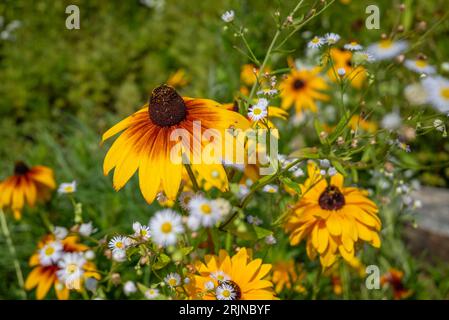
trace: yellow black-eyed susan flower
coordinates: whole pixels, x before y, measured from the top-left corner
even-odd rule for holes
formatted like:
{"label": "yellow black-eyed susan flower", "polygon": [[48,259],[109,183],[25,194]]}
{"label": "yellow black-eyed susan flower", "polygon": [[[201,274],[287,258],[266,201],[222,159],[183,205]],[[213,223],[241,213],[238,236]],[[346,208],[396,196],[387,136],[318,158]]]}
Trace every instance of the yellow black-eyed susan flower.
{"label": "yellow black-eyed susan flower", "polygon": [[330,97],[321,91],[327,90],[328,86],[325,81],[320,75],[321,68],[317,67],[310,69],[304,69],[298,70],[294,67],[290,74],[280,83],[280,95],[282,99],[281,107],[284,109],[288,109],[293,105],[295,106],[297,115],[298,114],[302,113],[305,108],[313,112],[317,112],[316,100],[324,101],[328,101]]}
{"label": "yellow black-eyed susan flower", "polygon": [[272,282],[265,279],[268,275],[272,267],[271,264],[263,264],[261,259],[252,259],[249,251],[245,248],[241,248],[234,256],[230,257],[225,250],[221,250],[218,256],[214,255],[206,255],[204,263],[200,261],[196,264],[196,268],[197,274],[193,275],[187,289],[193,299],[216,300],[270,300],[275,299]]}
{"label": "yellow black-eyed susan flower", "polygon": [[[45,236],[38,244],[38,250],[29,258],[29,264],[33,269],[29,274],[25,282],[25,290],[31,290],[36,288],[36,298],[40,300],[45,298],[53,285],[56,296],[59,300],[65,300],[69,298],[70,288],[66,287],[69,284],[67,275],[75,276],[80,279],[71,279],[76,281],[81,285],[87,278],[101,279],[100,275],[97,271],[96,267],[91,261],[87,261],[81,253],[87,251],[89,247],[78,242],[78,236],[68,236],[61,240],[56,238],[53,234]],[[83,287],[75,288],[79,290]]]}
{"label": "yellow black-eyed susan flower", "polygon": [[[171,135],[174,130],[181,129],[188,133],[190,144],[184,147],[183,153],[192,158],[196,152],[194,139],[202,145],[212,143],[222,143],[219,138],[213,141],[199,141],[194,132],[194,122],[200,125],[201,134],[207,129],[214,129],[225,135],[225,131],[230,128],[247,129],[250,123],[239,113],[229,111],[213,100],[182,97],[171,87],[163,85],[153,90],[149,102],[140,110],[120,122],[103,134],[102,141],[106,140],[120,132],[124,131],[115,141],[106,155],[103,167],[105,176],[115,167],[113,179],[114,188],[119,191],[139,168],[139,184],[141,192],[148,203],[152,202],[160,190],[170,199],[175,199],[183,176],[187,176],[182,163],[171,161],[171,153],[178,141],[171,140]],[[225,175],[223,166],[219,164],[192,163],[192,170],[203,178],[209,177],[211,171],[217,171],[221,176]]]}
{"label": "yellow black-eyed susan flower", "polygon": [[312,162],[308,164],[308,178],[301,187],[302,196],[287,219],[285,229],[290,235],[290,243],[295,246],[303,239],[307,238],[307,255],[313,260],[318,252],[323,269],[329,267],[335,262],[338,255],[342,256],[349,264],[353,264],[355,257],[355,242],[364,241],[379,249],[380,245],[380,239],[378,234],[381,228],[381,222],[378,216],[378,209],[375,203],[367,198],[367,193],[355,187],[345,187],[342,175],[338,173],[331,178],[329,183],[321,174],[317,165]]}
{"label": "yellow black-eyed susan flower", "polygon": [[353,53],[351,51],[338,49],[339,48],[330,48],[330,57],[332,60],[332,65],[329,69],[327,73],[328,77],[333,81],[337,81],[339,79],[338,70],[344,70],[344,76],[347,81],[350,82],[351,86],[359,90],[363,85],[366,79],[366,69],[362,66],[354,66],[352,62]]}
{"label": "yellow black-eyed susan flower", "polygon": [[22,210],[26,202],[31,207],[35,206],[36,201],[46,199],[49,194],[49,190],[56,189],[56,184],[54,179],[53,172],[50,168],[43,166],[28,167],[24,162],[16,162],[13,175],[0,182],[0,208],[11,208],[16,219],[20,219]]}

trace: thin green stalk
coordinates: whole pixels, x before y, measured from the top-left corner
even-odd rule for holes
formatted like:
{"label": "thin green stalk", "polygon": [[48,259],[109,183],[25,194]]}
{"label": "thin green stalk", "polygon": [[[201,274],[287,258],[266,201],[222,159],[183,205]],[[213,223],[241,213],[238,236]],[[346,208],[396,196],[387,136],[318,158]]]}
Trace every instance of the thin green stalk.
{"label": "thin green stalk", "polygon": [[23,299],[26,299],[26,293],[24,289],[24,279],[23,275],[18,258],[17,257],[17,253],[13,242],[11,236],[10,230],[9,230],[6,217],[2,208],[0,208],[0,215],[1,225],[2,231],[6,239],[7,244],[11,255],[13,259],[13,262],[20,290],[20,293]]}
{"label": "thin green stalk", "polygon": [[192,170],[190,165],[188,164],[186,164],[185,167],[189,176],[190,179],[192,183],[193,188],[195,192],[198,192],[200,189],[197,182],[194,174]]}
{"label": "thin green stalk", "polygon": [[321,274],[322,273],[320,268],[319,268],[316,275],[314,280],[313,287],[312,300],[316,300],[318,296],[320,290],[320,286]]}

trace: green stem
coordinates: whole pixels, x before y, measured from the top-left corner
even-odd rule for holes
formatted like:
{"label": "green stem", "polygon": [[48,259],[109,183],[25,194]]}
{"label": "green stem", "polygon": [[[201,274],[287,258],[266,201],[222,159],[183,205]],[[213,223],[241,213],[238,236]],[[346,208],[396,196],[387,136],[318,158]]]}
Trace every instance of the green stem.
{"label": "green stem", "polygon": [[[296,165],[304,159],[301,158],[294,161],[283,169],[279,171],[268,179],[262,183],[258,184],[255,188],[251,189],[249,193],[244,197],[238,206],[238,208],[244,209],[247,205],[256,192],[262,188],[266,185],[277,179],[280,176],[286,172],[291,168]],[[235,212],[224,222],[219,226],[219,230],[223,231],[227,225],[231,223],[239,213],[240,212],[239,210],[235,210]]]}
{"label": "green stem", "polygon": [[192,183],[193,188],[195,192],[198,192],[200,189],[198,185],[197,181],[193,172],[190,165],[188,164],[186,164],[185,167],[189,176],[190,179]]}
{"label": "green stem", "polygon": [[313,285],[313,289],[312,300],[316,300],[318,296],[318,294],[320,290],[320,285],[321,273],[321,269],[319,268],[315,277]]}
{"label": "green stem", "polygon": [[17,253],[13,242],[11,236],[10,231],[8,227],[7,220],[5,215],[3,209],[0,208],[0,215],[1,225],[2,231],[6,239],[7,244],[11,255],[12,256],[18,283],[20,289],[20,293],[23,299],[26,299],[26,293],[24,289],[24,280],[22,271],[17,257]]}

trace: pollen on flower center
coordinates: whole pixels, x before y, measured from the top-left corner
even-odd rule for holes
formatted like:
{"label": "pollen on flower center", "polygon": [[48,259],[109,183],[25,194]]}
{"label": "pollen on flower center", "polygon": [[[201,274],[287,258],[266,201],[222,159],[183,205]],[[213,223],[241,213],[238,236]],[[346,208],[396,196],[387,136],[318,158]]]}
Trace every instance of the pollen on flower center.
{"label": "pollen on flower center", "polygon": [[124,246],[122,242],[117,242],[115,246],[120,249],[121,248],[125,247]]}
{"label": "pollen on flower center", "polygon": [[390,40],[388,39],[386,40],[382,40],[379,45],[381,48],[385,49],[390,48],[393,44],[394,43]]}
{"label": "pollen on flower center", "polygon": [[204,214],[210,214],[212,211],[211,207],[209,207],[211,206],[207,204],[203,204],[202,206],[201,204],[201,209]]}
{"label": "pollen on flower center", "polygon": [[162,85],[154,89],[149,100],[149,106],[148,108],[149,116],[152,122],[162,127],[166,127],[176,125],[185,120],[187,112],[186,106],[181,96],[177,93],[175,89],[166,85]]}
{"label": "pollen on flower center", "polygon": [[305,86],[305,82],[300,79],[296,79],[293,83],[293,85],[294,89],[298,90],[304,88]]}
{"label": "pollen on flower center", "polygon": [[170,233],[172,229],[172,224],[170,222],[166,222],[161,225],[161,231],[164,233]]}
{"label": "pollen on flower center", "polygon": [[323,192],[320,196],[318,202],[320,207],[325,210],[338,210],[342,208],[345,204],[345,198],[343,194],[341,192],[336,186],[330,185]]}
{"label": "pollen on flower center", "polygon": [[29,170],[28,166],[23,162],[19,161],[20,162],[16,162],[14,170],[14,174],[17,175],[22,175],[26,174]]}
{"label": "pollen on flower center", "polygon": [[69,264],[67,267],[67,273],[71,274],[75,273],[78,269],[77,265],[75,264]]}
{"label": "pollen on flower center", "polygon": [[45,250],[45,255],[50,256],[55,252],[53,251],[55,251],[53,247],[47,247]]}
{"label": "pollen on flower center", "polygon": [[417,67],[422,68],[426,67],[427,65],[427,61],[420,59],[416,61],[415,64]]}
{"label": "pollen on flower center", "polygon": [[449,100],[449,87],[445,88],[444,87],[441,91],[441,95],[447,100]]}

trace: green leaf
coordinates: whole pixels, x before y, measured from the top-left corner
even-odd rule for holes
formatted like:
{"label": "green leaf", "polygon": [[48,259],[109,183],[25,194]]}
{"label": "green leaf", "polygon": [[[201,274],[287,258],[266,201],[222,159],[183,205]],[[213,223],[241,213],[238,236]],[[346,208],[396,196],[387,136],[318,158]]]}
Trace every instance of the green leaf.
{"label": "green leaf", "polygon": [[281,176],[279,179],[280,179],[282,183],[283,183],[287,186],[295,191],[296,193],[301,194],[301,189],[298,183],[297,183],[291,179],[290,178]]}
{"label": "green leaf", "polygon": [[164,267],[171,261],[170,257],[164,254],[161,254],[157,259],[155,263],[154,263],[152,267],[154,270],[158,270],[163,268]]}
{"label": "green leaf", "polygon": [[292,152],[289,156],[289,158],[295,158],[314,159],[318,159],[319,157],[318,151],[317,148],[313,147],[311,148],[305,148]]}
{"label": "green leaf", "polygon": [[339,172],[344,176],[346,177],[347,175],[347,173],[343,166],[339,161],[333,160],[332,159],[332,164],[337,170]]}
{"label": "green leaf", "polygon": [[190,246],[188,247],[184,247],[180,249],[181,252],[183,256],[185,256],[189,254],[189,253],[193,251],[194,247]]}

